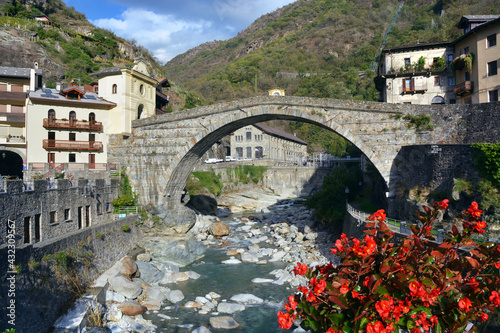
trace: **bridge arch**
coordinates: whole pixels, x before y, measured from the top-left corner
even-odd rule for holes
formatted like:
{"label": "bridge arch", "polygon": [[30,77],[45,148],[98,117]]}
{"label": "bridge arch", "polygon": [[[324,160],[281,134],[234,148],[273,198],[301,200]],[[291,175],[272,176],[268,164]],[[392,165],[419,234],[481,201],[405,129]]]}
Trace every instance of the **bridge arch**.
{"label": "bridge arch", "polygon": [[374,165],[389,185],[389,174],[386,162],[382,155],[374,151],[373,147],[360,138],[359,133],[353,132],[351,126],[345,126],[345,122],[339,122],[333,117],[326,117],[325,109],[310,108],[302,109],[293,109],[288,105],[265,104],[257,107],[250,107],[250,109],[236,108],[231,116],[217,117],[217,121],[209,121],[209,126],[204,126],[205,134],[197,136],[196,140],[191,141],[192,145],[188,151],[181,156],[173,169],[168,182],[165,187],[163,199],[161,205],[174,209],[180,202],[188,177],[199,160],[213,144],[240,128],[257,123],[272,120],[300,121],[313,124],[332,131],[340,135],[355,145]]}

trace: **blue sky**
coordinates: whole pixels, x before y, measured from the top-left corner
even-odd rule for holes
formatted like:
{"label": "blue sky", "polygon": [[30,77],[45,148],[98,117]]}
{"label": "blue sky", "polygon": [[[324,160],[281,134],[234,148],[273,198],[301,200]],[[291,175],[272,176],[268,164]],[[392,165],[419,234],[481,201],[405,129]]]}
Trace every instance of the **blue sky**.
{"label": "blue sky", "polygon": [[138,44],[147,48],[163,63],[184,52],[202,43],[215,40],[224,40],[235,36],[259,17],[295,1],[296,0],[140,0],[63,0],[67,6],[74,6],[77,11],[84,13],[91,23],[99,27],[111,30],[120,37],[136,40]]}

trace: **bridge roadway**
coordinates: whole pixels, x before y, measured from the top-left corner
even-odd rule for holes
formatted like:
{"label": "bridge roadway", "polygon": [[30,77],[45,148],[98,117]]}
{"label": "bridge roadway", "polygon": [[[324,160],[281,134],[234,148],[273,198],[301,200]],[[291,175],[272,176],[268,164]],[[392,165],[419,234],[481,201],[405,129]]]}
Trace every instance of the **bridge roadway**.
{"label": "bridge roadway", "polygon": [[[500,142],[500,103],[490,103],[478,105],[406,105],[359,101],[296,97],[262,96],[222,103],[134,121],[132,125],[133,131],[129,137],[116,136],[110,139],[109,161],[128,166],[127,172],[142,204],[150,203],[156,206],[166,206],[170,211],[180,207],[180,198],[188,176],[205,152],[215,143],[239,128],[256,123],[276,119],[307,122],[336,132],[357,146],[375,166],[385,180],[390,195],[395,195],[398,181],[398,153],[403,146],[438,144],[468,144],[476,142]],[[430,127],[417,129],[411,125],[411,119],[424,115],[431,116]]]}

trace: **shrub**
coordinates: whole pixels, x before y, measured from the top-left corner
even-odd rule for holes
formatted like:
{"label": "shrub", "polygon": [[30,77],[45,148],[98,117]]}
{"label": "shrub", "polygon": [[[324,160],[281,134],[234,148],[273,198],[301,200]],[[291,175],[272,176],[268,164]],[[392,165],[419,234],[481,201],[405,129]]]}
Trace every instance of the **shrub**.
{"label": "shrub", "polygon": [[103,238],[104,240],[104,234],[102,232],[98,232],[96,235],[97,238],[102,240]]}
{"label": "shrub", "polygon": [[[342,332],[365,333],[384,332],[395,332],[406,329],[413,333],[428,332],[431,327],[434,333],[454,332],[463,333],[467,325],[475,320],[486,321],[489,316],[487,312],[495,312],[500,303],[498,268],[500,268],[500,246],[493,243],[478,245],[471,238],[485,232],[486,222],[479,220],[482,213],[475,202],[462,214],[463,232],[455,226],[442,243],[438,245],[432,233],[432,226],[448,205],[448,199],[434,203],[432,208],[424,206],[424,213],[418,212],[419,225],[410,225],[413,234],[401,240],[400,245],[395,246],[392,232],[386,227],[384,210],[378,211],[369,217],[364,239],[348,238],[344,233],[331,251],[341,257],[341,263],[335,268],[332,263],[311,268],[299,263],[293,270],[294,274],[309,277],[309,285],[299,287],[296,295],[290,296],[285,304],[285,312],[277,312],[280,328],[291,328],[294,317],[302,319],[302,324],[316,332],[338,333]],[[461,256],[460,251],[466,251]]]}
{"label": "shrub", "polygon": [[124,232],[129,232],[130,230],[130,226],[127,224],[125,224],[121,226],[121,230]]}

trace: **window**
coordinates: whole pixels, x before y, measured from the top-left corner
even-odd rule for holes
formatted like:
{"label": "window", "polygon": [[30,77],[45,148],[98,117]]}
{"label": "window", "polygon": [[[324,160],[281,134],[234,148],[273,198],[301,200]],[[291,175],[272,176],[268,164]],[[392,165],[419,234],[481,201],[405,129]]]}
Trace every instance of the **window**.
{"label": "window", "polygon": [[246,158],[247,158],[251,159],[252,157],[252,147],[246,147]]}
{"label": "window", "polygon": [[487,64],[487,76],[492,76],[497,74],[497,61],[492,61]]}
{"label": "window", "polygon": [[464,104],[471,104],[471,97],[469,97],[467,98],[464,99]]}
{"label": "window", "polygon": [[405,58],[404,61],[405,66],[410,66],[411,64],[411,58]]}
{"label": "window", "polygon": [[24,244],[26,244],[30,243],[30,224],[31,218],[29,217],[25,217],[24,220]]}
{"label": "window", "polygon": [[56,211],[50,211],[49,214],[49,218],[50,224],[52,224],[56,223]]}
{"label": "window", "polygon": [[488,92],[489,100],[489,102],[494,102],[499,101],[498,96],[498,89],[494,90],[492,90]]}
{"label": "window", "polygon": [[435,76],[434,79],[434,86],[439,86],[440,84],[440,78],[439,76]]}
{"label": "window", "polygon": [[450,99],[449,102],[449,104],[456,104],[456,99]]}
{"label": "window", "polygon": [[144,85],[141,84],[139,88],[139,91],[141,95],[144,95]]}
{"label": "window", "polygon": [[111,213],[111,205],[108,201],[106,204],[106,211],[107,213]]}
{"label": "window", "polygon": [[117,93],[117,85],[115,84],[113,84],[112,89],[112,93],[115,94]]}
{"label": "window", "polygon": [[455,86],[455,77],[453,76],[449,76],[448,79],[448,85],[451,86]]}
{"label": "window", "polygon": [[452,62],[454,58],[454,54],[447,54],[447,62],[448,64]]}
{"label": "window", "polygon": [[470,74],[467,70],[464,74],[464,81],[470,81]]}
{"label": "window", "polygon": [[69,120],[76,120],[76,113],[75,111],[71,111],[69,114]]}
{"label": "window", "polygon": [[487,48],[489,48],[495,46],[496,46],[496,34],[492,34],[492,35],[487,36]]}
{"label": "window", "polygon": [[92,112],[90,113],[89,114],[88,120],[90,121],[94,121],[96,120],[95,113]]}
{"label": "window", "polygon": [[76,133],[69,133],[69,140],[71,141],[75,141],[76,139]]}
{"label": "window", "polygon": [[469,54],[469,47],[468,46],[463,49],[463,54]]}
{"label": "window", "polygon": [[51,108],[48,112],[48,118],[50,119],[54,119],[56,118],[56,114],[54,110],[52,109]]}
{"label": "window", "polygon": [[41,214],[36,214],[35,217],[35,222],[34,241],[36,242],[40,241],[41,237],[40,219]]}
{"label": "window", "polygon": [[70,209],[68,208],[66,209],[64,209],[64,220],[66,221],[70,220],[71,216],[70,213]]}
{"label": "window", "polygon": [[97,214],[102,214],[102,204],[98,201],[97,200],[96,206],[96,210]]}
{"label": "window", "polygon": [[76,154],[72,153],[70,153],[69,156],[68,161],[69,163],[73,163],[76,162]]}
{"label": "window", "polygon": [[236,150],[236,158],[240,159],[243,158],[243,148],[241,147],[237,147]]}
{"label": "window", "polygon": [[246,132],[246,141],[251,141],[252,137],[252,133],[250,132]]}

